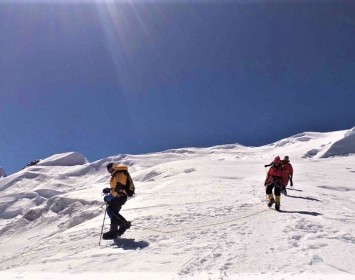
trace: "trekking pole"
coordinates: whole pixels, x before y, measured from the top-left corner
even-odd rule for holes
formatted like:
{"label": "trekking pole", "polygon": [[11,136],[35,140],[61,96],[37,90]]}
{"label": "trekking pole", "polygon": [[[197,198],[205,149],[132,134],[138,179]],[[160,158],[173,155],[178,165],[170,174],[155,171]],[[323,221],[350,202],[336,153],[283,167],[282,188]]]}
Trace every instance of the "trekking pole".
{"label": "trekking pole", "polygon": [[105,209],[103,222],[101,231],[100,236],[99,245],[100,247],[102,236],[103,230],[105,221],[106,215],[108,204],[106,204],[106,208]]}

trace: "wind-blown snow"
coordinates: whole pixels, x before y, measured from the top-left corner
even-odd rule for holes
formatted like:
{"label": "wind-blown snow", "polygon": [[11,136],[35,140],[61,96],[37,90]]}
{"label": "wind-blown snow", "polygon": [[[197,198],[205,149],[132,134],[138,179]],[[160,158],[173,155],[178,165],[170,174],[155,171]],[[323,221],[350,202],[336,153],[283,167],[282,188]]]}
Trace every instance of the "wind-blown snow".
{"label": "wind-blown snow", "polygon": [[[307,132],[293,136],[263,147],[246,147],[239,145],[224,145],[207,148],[173,149],[158,153],[142,155],[118,155],[90,163],[81,155],[77,153],[54,155],[5,178],[0,178],[0,279],[97,279],[101,278],[140,279],[335,279],[355,279],[355,164],[353,130],[325,133]],[[100,191],[108,186],[109,176],[105,168],[106,164],[113,161],[128,165],[138,193],[126,203],[121,212],[133,225],[121,238],[114,241],[99,241],[105,208]],[[294,185],[282,199],[280,212],[267,208],[264,184],[266,170],[262,165],[270,163],[275,155],[283,156],[288,155],[295,170]],[[110,227],[106,216],[105,231]],[[340,141],[342,149],[337,148]]]}
{"label": "wind-blown snow", "polygon": [[67,153],[57,154],[40,161],[37,165],[44,166],[69,166],[82,165],[86,163],[88,163],[88,161],[82,154],[74,152],[71,152]]}
{"label": "wind-blown snow", "polygon": [[344,138],[341,139],[337,141],[333,144],[332,145],[323,156],[324,158],[328,157],[337,156],[341,155],[344,156],[351,154],[355,154],[355,126],[354,128],[345,133]]}

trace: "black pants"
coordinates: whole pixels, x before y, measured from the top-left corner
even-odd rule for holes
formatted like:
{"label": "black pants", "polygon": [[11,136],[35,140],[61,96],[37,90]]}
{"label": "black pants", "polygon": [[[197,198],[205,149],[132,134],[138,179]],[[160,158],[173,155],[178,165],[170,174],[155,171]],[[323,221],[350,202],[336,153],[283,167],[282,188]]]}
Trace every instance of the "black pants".
{"label": "black pants", "polygon": [[110,201],[108,206],[107,209],[108,216],[109,216],[111,220],[111,224],[115,224],[120,226],[128,224],[127,223],[127,221],[119,212],[124,204],[125,204],[127,200],[127,196],[123,194],[120,194],[116,197],[115,197]]}
{"label": "black pants", "polygon": [[279,185],[273,184],[269,184],[271,185],[268,185],[266,189],[266,193],[267,195],[272,194],[272,190],[274,189],[274,192],[275,196],[280,196],[281,194],[281,186]]}

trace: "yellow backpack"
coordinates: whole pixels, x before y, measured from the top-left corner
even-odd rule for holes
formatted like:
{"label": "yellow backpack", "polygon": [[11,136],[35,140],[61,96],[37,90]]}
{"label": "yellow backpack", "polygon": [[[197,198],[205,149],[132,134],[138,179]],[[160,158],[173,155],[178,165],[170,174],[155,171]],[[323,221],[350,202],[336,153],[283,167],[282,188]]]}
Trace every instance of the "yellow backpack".
{"label": "yellow backpack", "polygon": [[122,172],[126,177],[126,185],[124,185],[124,188],[126,192],[128,197],[132,197],[134,195],[135,191],[135,186],[133,181],[128,171],[128,167],[127,166],[119,165],[114,165],[113,168],[116,171],[112,174],[116,174],[118,172]]}

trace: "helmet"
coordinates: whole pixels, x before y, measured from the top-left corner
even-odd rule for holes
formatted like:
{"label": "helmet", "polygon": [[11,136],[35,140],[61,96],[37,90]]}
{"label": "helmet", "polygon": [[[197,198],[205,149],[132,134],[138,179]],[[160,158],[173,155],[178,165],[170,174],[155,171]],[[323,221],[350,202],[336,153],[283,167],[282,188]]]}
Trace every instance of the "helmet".
{"label": "helmet", "polygon": [[113,167],[114,163],[110,163],[109,164],[108,163],[106,167],[108,171]]}
{"label": "helmet", "polygon": [[285,156],[284,158],[284,162],[285,161],[289,162],[289,156]]}
{"label": "helmet", "polygon": [[278,157],[277,155],[274,159],[273,163],[276,164],[280,164],[281,162],[279,155]]}

